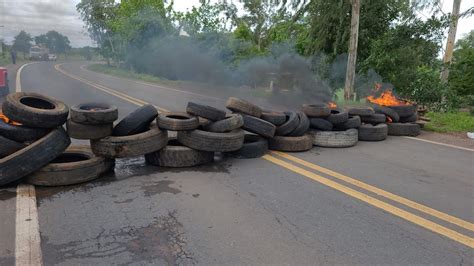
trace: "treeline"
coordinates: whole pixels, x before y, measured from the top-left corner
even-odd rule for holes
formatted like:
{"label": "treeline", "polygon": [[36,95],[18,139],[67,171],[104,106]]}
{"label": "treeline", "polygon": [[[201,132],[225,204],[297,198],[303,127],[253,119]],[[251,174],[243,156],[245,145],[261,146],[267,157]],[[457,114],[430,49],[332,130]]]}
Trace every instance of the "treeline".
{"label": "treeline", "polygon": [[[184,62],[173,62],[179,60],[197,60],[203,70],[210,65],[215,66],[207,72],[218,72],[220,66],[239,69],[253,59],[253,69],[268,62],[268,58],[275,58],[284,53],[293,53],[308,59],[312,74],[324,80],[334,90],[344,87],[351,23],[351,1],[299,0],[290,1],[280,0],[238,0],[238,6],[226,1],[211,4],[209,0],[202,0],[201,5],[186,12],[176,12],[173,8],[173,3],[159,0],[123,0],[119,3],[113,0],[82,0],[77,6],[92,38],[98,43],[100,54],[121,66],[137,71],[171,78],[198,79],[202,76]],[[400,95],[436,109],[451,109],[463,104],[472,104],[474,91],[474,33],[472,32],[457,43],[452,64],[445,66],[439,58],[444,33],[453,20],[453,16],[441,12],[438,1],[378,0],[365,0],[360,2],[360,9],[355,90],[358,97],[365,97],[374,86],[374,82],[390,83]],[[450,74],[447,83],[440,80],[440,72],[443,67],[450,67]],[[423,19],[416,14],[421,10],[430,10],[432,15]],[[473,14],[472,9],[456,18]],[[179,70],[180,77],[173,71],[171,66]],[[261,57],[267,61],[258,61]]]}

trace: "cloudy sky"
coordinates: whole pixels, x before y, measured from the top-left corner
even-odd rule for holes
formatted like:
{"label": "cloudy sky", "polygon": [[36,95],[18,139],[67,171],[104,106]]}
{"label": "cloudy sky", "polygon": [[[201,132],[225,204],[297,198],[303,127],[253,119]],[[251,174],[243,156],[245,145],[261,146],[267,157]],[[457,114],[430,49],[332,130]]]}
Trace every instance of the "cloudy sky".
{"label": "cloudy sky", "polygon": [[[20,30],[24,30],[35,36],[44,33],[50,30],[55,30],[69,37],[72,47],[80,47],[93,44],[83,27],[84,25],[79,16],[74,6],[81,0],[0,0],[0,39],[5,39],[9,44]],[[474,16],[460,21],[458,31],[457,38],[474,29]],[[199,0],[175,0],[175,9],[183,11],[195,5],[199,5]],[[452,7],[452,0],[443,0],[443,10],[448,13]],[[463,0],[461,8],[461,12],[473,5],[471,0]]]}

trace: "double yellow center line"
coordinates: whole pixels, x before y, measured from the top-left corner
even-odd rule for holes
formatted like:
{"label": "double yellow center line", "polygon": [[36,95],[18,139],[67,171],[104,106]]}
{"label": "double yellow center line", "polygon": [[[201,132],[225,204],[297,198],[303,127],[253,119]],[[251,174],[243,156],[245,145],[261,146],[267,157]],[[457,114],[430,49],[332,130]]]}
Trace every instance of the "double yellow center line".
{"label": "double yellow center line", "polygon": [[[319,174],[324,174],[349,184],[360,189],[377,195],[385,199],[393,201],[415,210],[470,231],[474,231],[474,224],[469,222],[397,195],[328,169],[306,161],[286,153],[272,151],[271,153],[264,156],[262,158],[276,165],[278,165],[294,173],[298,174],[364,202],[370,205],[385,211],[424,228],[453,240],[474,249],[474,238],[466,235],[400,208],[355,189],[349,187],[325,177]],[[60,65],[55,65],[55,69],[67,76],[82,82],[90,86],[134,104],[140,106],[148,103],[112,89],[71,74],[60,68]],[[167,112],[168,110],[155,106],[162,111]]]}

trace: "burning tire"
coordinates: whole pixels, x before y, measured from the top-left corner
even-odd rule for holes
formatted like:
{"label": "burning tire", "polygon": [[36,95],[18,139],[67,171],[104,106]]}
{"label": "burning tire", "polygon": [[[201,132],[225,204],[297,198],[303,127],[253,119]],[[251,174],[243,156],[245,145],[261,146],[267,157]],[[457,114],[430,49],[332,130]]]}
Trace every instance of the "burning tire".
{"label": "burning tire", "polygon": [[272,111],[267,111],[269,112],[263,112],[260,118],[277,126],[279,126],[286,122],[286,116],[284,113]]}
{"label": "burning tire", "polygon": [[47,134],[51,131],[50,129],[38,128],[32,128],[21,125],[15,125],[7,123],[0,119],[0,135],[12,140],[19,142],[25,142],[38,140]]}
{"label": "burning tire", "polygon": [[250,132],[261,135],[265,137],[272,138],[275,134],[276,126],[271,123],[256,117],[244,114],[242,114],[243,119],[244,123],[242,127],[244,129]]}
{"label": "burning tire", "polygon": [[226,113],[225,111],[224,111],[210,106],[198,104],[193,102],[188,102],[186,112],[190,114],[205,118],[214,121],[218,121],[224,119],[225,119]]}
{"label": "burning tire", "polygon": [[242,146],[244,141],[244,136],[245,134],[243,130],[239,129],[226,133],[221,133],[209,132],[201,130],[185,131],[179,131],[177,135],[178,141],[184,145],[193,149],[204,151],[217,152],[227,152],[239,150]]}
{"label": "burning tire", "polygon": [[260,136],[251,134],[246,134],[244,139],[244,143],[241,149],[237,150],[228,154],[236,158],[256,158],[261,157],[267,153],[268,151],[268,141],[264,138]]}
{"label": "burning tire", "polygon": [[402,105],[390,106],[386,106],[394,110],[400,117],[401,118],[412,116],[416,111],[416,106],[411,104],[407,105]]}
{"label": "burning tire", "polygon": [[385,123],[386,121],[386,115],[382,114],[373,114],[369,116],[361,116],[361,121],[364,123],[376,124]]}
{"label": "burning tire", "polygon": [[83,146],[71,146],[64,152],[43,168],[26,177],[25,181],[30,184],[40,186],[60,186],[77,184],[87,182],[95,179],[112,168],[114,164],[113,160],[95,156],[92,152],[89,147]]}
{"label": "burning tire", "polygon": [[349,117],[348,112],[347,112],[342,109],[339,108],[335,109],[331,109],[331,114],[326,119],[334,125],[339,124],[341,124],[347,121]]}
{"label": "burning tire", "polygon": [[296,128],[296,129],[292,131],[289,135],[290,136],[303,136],[308,130],[310,126],[310,122],[306,114],[300,111],[301,112],[297,112],[299,120],[299,124]]}
{"label": "burning tire", "polygon": [[71,144],[70,139],[62,127],[60,127],[52,131],[45,136],[28,146],[11,154],[8,156],[0,159],[0,185],[4,185],[22,178],[38,170],[59,156]]}
{"label": "burning tire", "polygon": [[350,115],[369,116],[375,113],[374,109],[370,107],[366,106],[361,106],[363,107],[347,107],[346,109],[349,115]]}
{"label": "burning tire", "polygon": [[185,113],[171,112],[173,113],[160,114],[157,119],[158,126],[163,129],[171,130],[176,131],[189,130],[193,130],[199,127],[199,121],[197,117],[189,115],[190,114]]}
{"label": "burning tire", "polygon": [[96,139],[100,139],[111,135],[113,130],[113,123],[105,124],[99,124],[93,125],[83,124],[77,123],[69,119],[66,124],[67,132],[70,137],[76,139],[91,140]]}
{"label": "burning tire", "polygon": [[362,124],[359,128],[359,140],[366,141],[380,141],[385,140],[388,134],[388,128],[386,124],[381,123],[381,124],[374,125],[370,124]]}
{"label": "burning tire", "polygon": [[55,128],[64,124],[67,119],[69,111],[68,107],[62,102],[52,98],[37,93],[23,92],[18,92],[7,95],[5,103],[3,103],[2,110],[5,115],[14,121],[18,122],[25,126],[39,128]]}
{"label": "burning tire", "polygon": [[103,103],[83,103],[71,107],[70,114],[70,118],[73,122],[87,125],[91,125],[110,124],[118,119],[118,111],[117,107]]}
{"label": "burning tire", "polygon": [[238,114],[229,114],[225,119],[207,124],[203,128],[207,131],[219,133],[228,132],[242,127],[244,123],[244,121],[242,115]]}
{"label": "burning tire", "polygon": [[213,162],[214,158],[214,152],[200,151],[189,148],[184,146],[180,143],[174,138],[169,140],[166,147],[159,151],[151,153],[145,155],[146,162],[152,165],[160,166],[165,167],[188,167],[195,166],[208,163]]}
{"label": "burning tire", "polygon": [[268,145],[270,150],[282,151],[293,152],[299,152],[306,151],[311,149],[313,145],[313,140],[311,135],[307,134],[302,136],[296,137],[280,136],[276,136],[273,138],[268,140]]}
{"label": "burning tire", "polygon": [[280,136],[285,136],[289,134],[296,129],[296,128],[299,124],[299,118],[297,113],[295,112],[285,112],[285,114],[287,118],[285,123],[280,126],[277,127],[275,133],[275,135]]}
{"label": "burning tire", "polygon": [[396,111],[388,107],[382,106],[375,106],[374,109],[377,114],[383,114],[390,118],[391,119],[393,123],[395,123],[399,122],[400,118],[400,117]]}
{"label": "burning tire", "polygon": [[323,117],[327,117],[331,114],[331,110],[327,104],[303,104],[302,109],[303,112],[309,117],[315,117],[319,118]]}
{"label": "burning tire", "polygon": [[325,119],[319,118],[310,118],[310,127],[314,129],[325,131],[331,131],[333,128],[333,124]]}
{"label": "burning tire", "polygon": [[152,124],[150,128],[145,132],[127,136],[111,136],[96,140],[91,140],[91,147],[94,154],[109,158],[119,158],[132,157],[154,152],[159,150],[166,146],[168,138],[166,130],[160,130],[156,124]]}
{"label": "burning tire", "polygon": [[313,136],[313,145],[322,147],[339,148],[351,147],[357,144],[358,140],[358,130],[354,128],[343,131],[311,131],[311,135]]}
{"label": "burning tire", "polygon": [[400,123],[412,123],[417,121],[418,119],[418,115],[415,113],[413,113],[413,115],[406,117],[404,117],[400,118]]}
{"label": "burning tire", "polygon": [[337,124],[335,128],[345,130],[350,129],[354,129],[359,128],[361,124],[361,120],[360,116],[349,116],[348,120],[345,122],[341,124]]}
{"label": "burning tire", "polygon": [[389,123],[388,126],[388,135],[399,136],[418,136],[420,133],[420,127],[418,124],[414,123]]}
{"label": "burning tire", "polygon": [[17,142],[4,137],[0,136],[0,158],[5,157],[13,153],[26,147],[26,145],[22,143]]}
{"label": "burning tire", "polygon": [[113,130],[113,134],[111,135],[118,136],[124,136],[133,135],[144,131],[148,128],[151,123],[158,115],[158,113],[155,107],[151,105],[144,105],[131,113],[124,118],[117,124]]}
{"label": "burning tire", "polygon": [[226,103],[226,108],[234,112],[242,113],[259,118],[261,117],[262,113],[262,109],[259,107],[247,101],[238,98],[232,97],[230,97]]}

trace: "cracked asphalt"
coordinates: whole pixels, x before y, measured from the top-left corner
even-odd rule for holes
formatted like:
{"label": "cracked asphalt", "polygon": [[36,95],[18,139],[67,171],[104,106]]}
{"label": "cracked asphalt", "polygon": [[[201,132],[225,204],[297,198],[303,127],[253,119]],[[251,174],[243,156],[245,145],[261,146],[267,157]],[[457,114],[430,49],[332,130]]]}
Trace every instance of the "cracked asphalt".
{"label": "cracked asphalt", "polygon": [[[240,160],[218,156],[215,163],[192,168],[170,169],[146,165],[142,157],[117,160],[115,170],[92,182],[80,185],[52,188],[36,187],[42,256],[45,265],[149,264],[160,265],[246,265],[399,264],[473,265],[474,261],[473,249],[461,243],[317,182],[307,177],[264,159]],[[469,222],[474,222],[474,157],[472,152],[396,137],[389,137],[386,141],[378,143],[361,142],[355,147],[347,149],[333,149],[315,148],[309,152],[290,154],[296,158],[324,167]],[[58,71],[54,63],[41,62],[24,67],[21,81],[23,91],[34,91],[55,97],[70,105],[88,101],[103,101],[117,106],[121,118],[138,107],[122,98],[116,97]],[[183,110],[187,102],[191,100],[223,108],[227,92],[219,92],[210,97],[207,91],[182,92],[178,89],[164,89],[91,72],[82,67],[85,62],[73,62],[59,66],[67,73],[173,111]],[[0,265],[13,265],[15,241],[15,187],[0,187]],[[474,233],[394,201],[388,200],[330,176],[319,173],[327,178],[472,238]]]}

